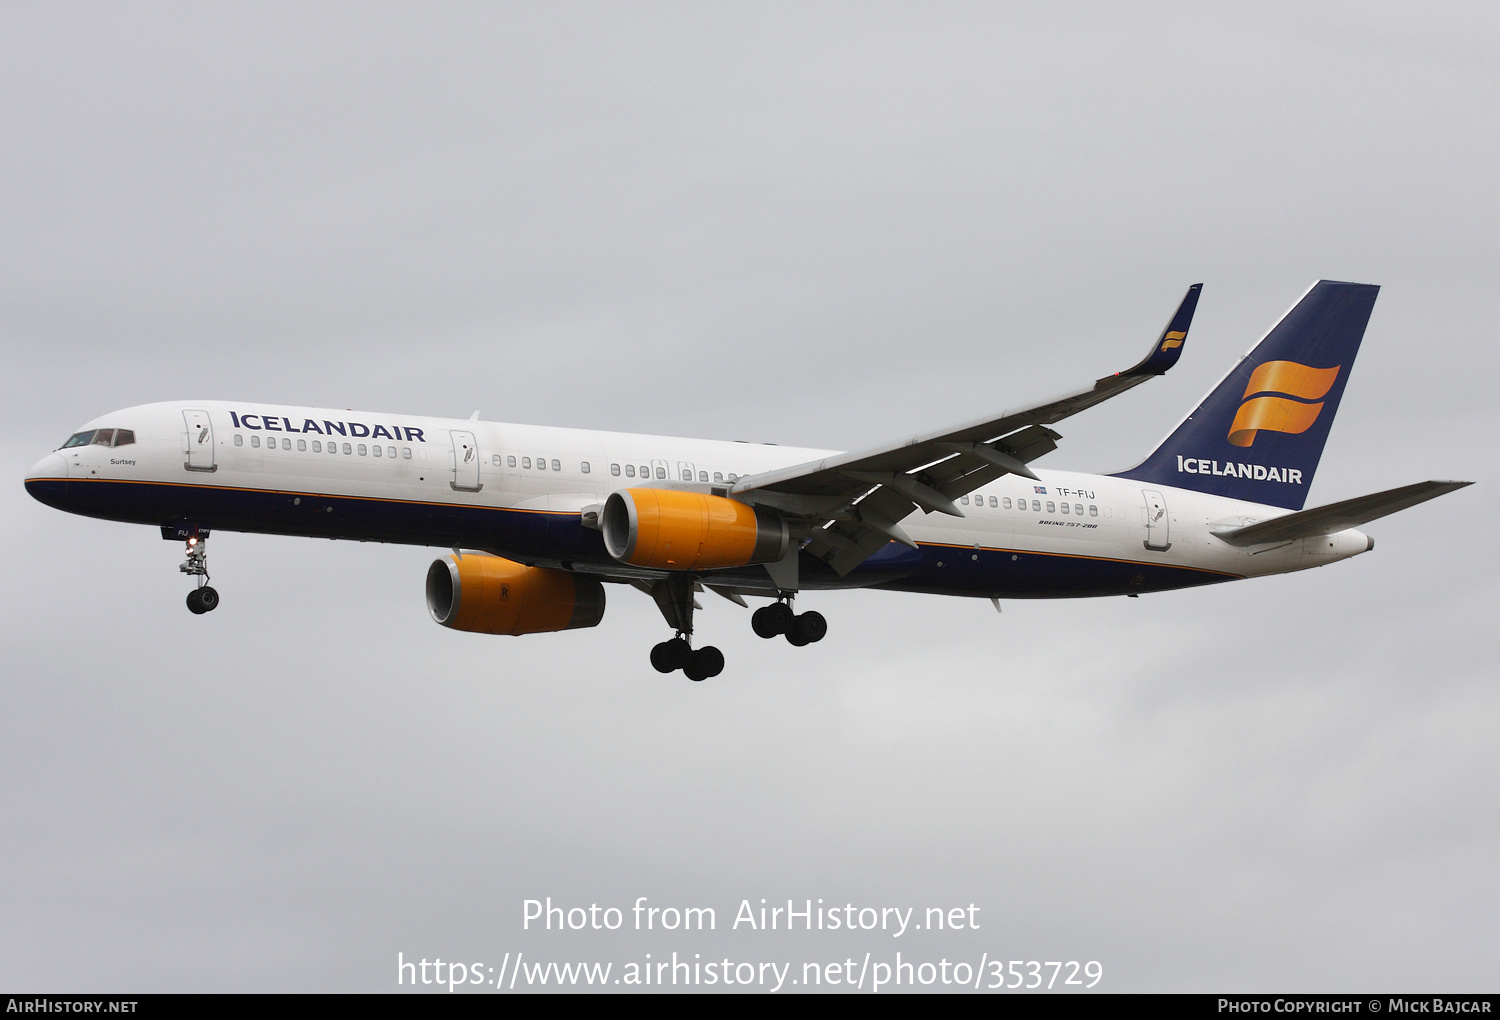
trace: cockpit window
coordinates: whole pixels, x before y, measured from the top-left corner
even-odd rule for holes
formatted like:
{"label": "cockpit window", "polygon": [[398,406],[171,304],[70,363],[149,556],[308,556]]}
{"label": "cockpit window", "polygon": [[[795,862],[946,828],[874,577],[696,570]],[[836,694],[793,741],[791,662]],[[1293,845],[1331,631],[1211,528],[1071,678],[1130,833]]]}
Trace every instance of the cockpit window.
{"label": "cockpit window", "polygon": [[67,440],[60,449],[65,449],[91,445],[99,445],[107,447],[119,447],[135,443],[134,430],[120,429],[100,429],[76,433]]}

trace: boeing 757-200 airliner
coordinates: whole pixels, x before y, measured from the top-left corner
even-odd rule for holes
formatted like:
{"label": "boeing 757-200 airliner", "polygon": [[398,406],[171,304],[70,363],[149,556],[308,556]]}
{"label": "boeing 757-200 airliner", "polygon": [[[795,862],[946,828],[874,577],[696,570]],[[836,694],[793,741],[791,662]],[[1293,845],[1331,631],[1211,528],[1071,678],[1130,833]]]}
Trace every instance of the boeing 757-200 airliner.
{"label": "boeing 757-200 airliner", "polygon": [[868,587],[998,599],[1130,595],[1304,569],[1367,552],[1374,542],[1354,527],[1470,483],[1428,481],[1307,510],[1304,503],[1377,295],[1377,286],[1325,281],[1317,282],[1144,461],[1107,476],[1032,469],[1062,438],[1051,425],[1169,370],[1182,353],[1202,285],[1193,286],[1142,362],[1062,397],[854,453],[241,402],[199,400],[134,406],[90,421],[30,470],[25,486],[37,500],[73,513],[160,527],[163,537],[187,543],[183,571],[197,581],[186,602],[196,615],[215,609],[220,597],[208,583],[206,544],[212,531],[236,531],[414,544],[454,549],[426,572],[426,599],[434,620],[457,630],[516,635],[596,626],[605,610],[604,583],[629,584],[652,596],[675,635],[650,652],[654,668],[702,680],[724,669],[718,648],[692,645],[695,594],[706,588],[746,607],[745,596],[771,598],[750,617],[755,633],[799,646],[824,638],[824,616],[791,608],[798,591]]}

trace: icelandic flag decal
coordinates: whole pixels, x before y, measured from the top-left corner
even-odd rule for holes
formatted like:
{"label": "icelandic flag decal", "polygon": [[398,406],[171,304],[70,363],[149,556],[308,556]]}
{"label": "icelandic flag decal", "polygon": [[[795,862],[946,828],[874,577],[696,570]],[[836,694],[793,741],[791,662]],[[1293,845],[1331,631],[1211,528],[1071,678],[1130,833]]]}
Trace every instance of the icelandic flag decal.
{"label": "icelandic flag decal", "polygon": [[1047,491],[1045,486],[1038,485],[1034,487],[1034,492],[1038,494],[1046,494]]}

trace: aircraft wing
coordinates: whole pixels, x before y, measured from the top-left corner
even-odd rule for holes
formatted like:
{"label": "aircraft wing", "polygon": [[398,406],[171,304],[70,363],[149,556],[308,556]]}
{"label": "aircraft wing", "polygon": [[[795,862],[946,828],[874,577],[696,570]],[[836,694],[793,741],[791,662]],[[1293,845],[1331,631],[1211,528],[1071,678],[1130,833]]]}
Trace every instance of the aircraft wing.
{"label": "aircraft wing", "polygon": [[1297,512],[1225,531],[1214,531],[1215,536],[1231,545],[1244,546],[1294,540],[1298,538],[1329,534],[1358,526],[1471,484],[1466,481],[1427,481]]}
{"label": "aircraft wing", "polygon": [[897,523],[915,509],[965,516],[953,500],[1007,473],[1035,478],[1026,464],[1052,450],[1061,436],[1048,426],[1168,371],[1180,357],[1202,287],[1201,283],[1190,287],[1177,310],[1144,359],[1130,369],[1098,379],[1090,386],[1050,400],[868,450],[840,455],[742,478],[733,486],[732,495],[779,509],[811,538],[808,551],[829,563],[842,576],[892,540],[915,547]]}

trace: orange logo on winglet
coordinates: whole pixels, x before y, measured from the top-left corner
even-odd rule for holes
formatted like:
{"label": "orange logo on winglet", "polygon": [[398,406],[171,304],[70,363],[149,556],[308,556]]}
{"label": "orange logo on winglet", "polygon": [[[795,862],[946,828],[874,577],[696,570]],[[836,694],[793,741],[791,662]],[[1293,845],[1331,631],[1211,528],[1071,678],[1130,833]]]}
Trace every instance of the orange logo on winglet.
{"label": "orange logo on winglet", "polygon": [[1233,446],[1251,447],[1258,431],[1265,430],[1294,434],[1306,431],[1319,417],[1323,403],[1302,403],[1326,396],[1336,380],[1341,366],[1319,369],[1289,361],[1268,361],[1258,366],[1252,373],[1243,396],[1248,398],[1257,393],[1274,392],[1286,394],[1295,399],[1279,396],[1258,396],[1244,401],[1239,408],[1229,431],[1228,440]]}
{"label": "orange logo on winglet", "polygon": [[1171,348],[1180,347],[1186,335],[1185,331],[1170,331],[1165,334],[1163,341],[1159,349],[1161,351],[1165,351]]}

